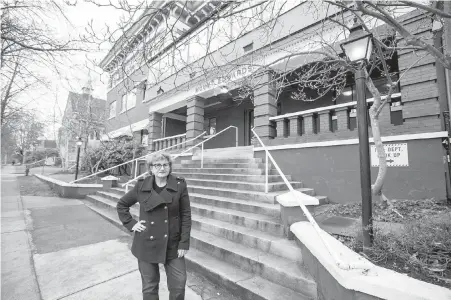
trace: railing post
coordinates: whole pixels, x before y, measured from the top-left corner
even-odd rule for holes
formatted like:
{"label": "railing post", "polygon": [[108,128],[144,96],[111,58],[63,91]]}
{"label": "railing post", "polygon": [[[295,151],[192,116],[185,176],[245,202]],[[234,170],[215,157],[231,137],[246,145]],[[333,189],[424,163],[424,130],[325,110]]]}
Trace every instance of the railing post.
{"label": "railing post", "polygon": [[203,155],[204,147],[204,143],[202,143],[201,146],[201,168],[203,168]]}
{"label": "railing post", "polygon": [[265,193],[268,193],[268,172],[269,174],[268,167],[268,155],[266,151],[265,152]]}
{"label": "railing post", "polygon": [[126,186],[125,191],[127,194],[128,190],[129,185],[127,183]]}
{"label": "railing post", "polygon": [[238,147],[238,127],[235,127],[236,133],[236,147]]}
{"label": "railing post", "polygon": [[135,164],[134,177],[135,179],[137,176],[138,164],[138,160],[135,160]]}

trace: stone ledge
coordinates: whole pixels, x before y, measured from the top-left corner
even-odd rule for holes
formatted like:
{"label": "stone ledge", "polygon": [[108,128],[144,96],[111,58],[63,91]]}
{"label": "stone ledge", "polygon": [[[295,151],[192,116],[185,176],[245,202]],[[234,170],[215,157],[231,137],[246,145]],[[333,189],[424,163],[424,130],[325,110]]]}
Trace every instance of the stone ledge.
{"label": "stone ledge", "polygon": [[37,174],[33,174],[39,179],[47,183],[51,188],[57,192],[60,197],[67,198],[73,198],[82,199],[86,197],[86,195],[93,194],[97,191],[103,188],[103,184],[87,184],[69,183],[49,177]]}
{"label": "stone ledge", "polygon": [[447,300],[451,299],[451,290],[412,278],[402,274],[375,265],[347,247],[327,233],[321,230],[323,237],[342,260],[349,263],[356,262],[367,264],[369,268],[365,270],[361,269],[346,270],[339,268],[334,260],[317,235],[316,231],[309,222],[299,222],[292,225],[290,229],[297,238],[302,250],[303,262],[318,285],[318,299],[329,299],[333,295],[333,299],[341,299],[345,300],[358,299],[370,299],[423,300]]}

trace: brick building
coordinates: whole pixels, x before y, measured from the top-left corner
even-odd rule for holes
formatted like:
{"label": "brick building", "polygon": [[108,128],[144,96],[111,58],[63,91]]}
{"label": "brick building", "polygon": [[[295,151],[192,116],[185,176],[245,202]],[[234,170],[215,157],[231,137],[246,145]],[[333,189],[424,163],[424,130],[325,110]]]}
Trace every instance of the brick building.
{"label": "brick building", "polygon": [[[62,125],[59,130],[58,137],[58,145],[63,163],[63,168],[69,168],[75,164],[76,159],[77,147],[76,143],[78,137],[81,137],[83,143],[82,148],[92,147],[94,148],[99,146],[101,137],[104,132],[105,113],[106,101],[92,96],[92,85],[89,79],[82,90],[82,93],[69,92],[65,110],[62,120]],[[84,155],[82,150],[80,155]]]}
{"label": "brick building", "polygon": [[[270,32],[267,27],[274,19],[263,11],[249,10],[250,15],[246,24],[236,22],[231,11],[230,3],[218,1],[192,1],[186,6],[176,2],[159,2],[158,13],[149,13],[130,29],[127,36],[118,41],[101,63],[101,67],[111,74],[110,86],[107,96],[108,117],[105,125],[110,139],[129,134],[153,150],[194,138],[206,130],[205,138],[232,125],[238,127],[238,142],[240,146],[254,145],[255,157],[264,157],[263,149],[252,139],[252,126],[262,139],[286,174],[325,195],[335,202],[359,202],[360,190],[355,89],[353,79],[348,77],[343,92],[338,97],[327,94],[313,102],[293,100],[288,88],[276,90],[272,78],[281,72],[298,71],[321,59],[315,55],[304,57],[284,58],[284,53],[302,51],[317,35],[318,30],[326,27],[323,38],[340,36],[333,23],[324,20],[338,15],[349,16],[333,7],[314,16],[306,13],[306,3],[300,1],[276,2],[278,14]],[[385,193],[393,198],[447,198],[450,190],[446,152],[441,142],[448,137],[443,113],[449,111],[447,93],[449,86],[444,70],[425,51],[400,50],[388,61],[394,80],[403,74],[389,105],[385,106],[380,116],[382,140],[395,149],[402,149],[402,164],[390,166],[385,186]],[[440,30],[418,10],[410,10],[397,18],[431,43],[441,43],[441,36],[433,33]],[[235,145],[235,131],[230,130],[206,143],[205,148],[231,147]],[[388,83],[376,73],[372,79],[380,90]],[[250,96],[240,97],[245,84],[253,87]],[[377,175],[377,161],[372,157],[372,179]],[[399,46],[405,42],[393,33],[390,38],[398,39]],[[202,49],[203,40],[208,41],[208,50]],[[382,25],[371,30],[387,30]],[[367,101],[371,104],[371,97],[367,90]],[[163,35],[170,28],[171,35]],[[253,5],[251,1],[242,5]],[[228,40],[222,33],[227,32]]]}

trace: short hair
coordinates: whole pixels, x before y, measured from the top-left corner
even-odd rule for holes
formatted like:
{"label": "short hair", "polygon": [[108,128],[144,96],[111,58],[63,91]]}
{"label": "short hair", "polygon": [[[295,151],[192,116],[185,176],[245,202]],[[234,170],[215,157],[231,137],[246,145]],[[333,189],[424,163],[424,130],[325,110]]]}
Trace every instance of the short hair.
{"label": "short hair", "polygon": [[150,173],[151,173],[151,167],[155,161],[162,160],[167,160],[169,164],[170,168],[170,174],[172,171],[172,157],[169,153],[163,152],[156,152],[149,156],[148,157],[146,161],[149,172]]}

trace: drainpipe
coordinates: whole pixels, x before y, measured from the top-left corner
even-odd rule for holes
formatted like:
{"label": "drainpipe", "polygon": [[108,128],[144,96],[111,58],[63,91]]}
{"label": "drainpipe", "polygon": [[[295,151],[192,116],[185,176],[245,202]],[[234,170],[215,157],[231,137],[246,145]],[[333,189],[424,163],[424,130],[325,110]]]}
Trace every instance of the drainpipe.
{"label": "drainpipe", "polygon": [[[451,19],[449,18],[444,18],[443,37],[443,52],[448,55],[451,56]],[[449,69],[445,69],[445,76],[447,92],[448,102],[448,106],[451,107],[451,70]],[[449,1],[443,1],[444,8],[444,12],[450,14],[451,14],[451,2]]]}
{"label": "drainpipe", "polygon": [[[443,162],[445,167],[446,195],[448,202],[451,198],[451,165],[450,161],[451,155],[450,151],[451,149],[450,140],[451,134],[450,111],[450,103],[451,99],[449,93],[449,85],[448,70],[436,59],[437,86],[439,93],[439,99],[442,130],[447,131],[449,136],[441,142],[444,149],[444,158]],[[435,31],[433,27],[434,35],[434,47],[437,49],[443,49],[442,52],[446,54],[446,34],[444,35],[445,28],[438,28]]]}

